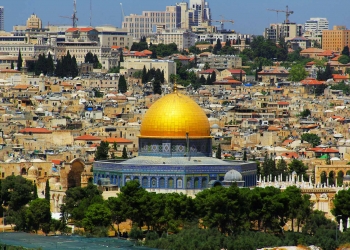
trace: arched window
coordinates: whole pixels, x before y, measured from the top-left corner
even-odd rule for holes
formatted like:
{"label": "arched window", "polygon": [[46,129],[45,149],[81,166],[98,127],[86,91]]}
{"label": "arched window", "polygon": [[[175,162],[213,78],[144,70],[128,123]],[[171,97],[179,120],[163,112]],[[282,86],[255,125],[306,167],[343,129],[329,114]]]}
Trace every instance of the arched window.
{"label": "arched window", "polygon": [[197,176],[194,180],[194,187],[195,189],[199,189],[199,179]]}
{"label": "arched window", "polygon": [[169,178],[168,181],[168,187],[169,189],[173,189],[174,187],[174,179],[173,178]]}
{"label": "arched window", "polygon": [[202,178],[202,188],[207,188],[207,178]]}
{"label": "arched window", "polygon": [[165,180],[162,176],[159,180],[159,188],[165,188]]}
{"label": "arched window", "polygon": [[125,183],[129,182],[131,180],[129,176],[128,175],[125,179]]}
{"label": "arched window", "polygon": [[187,177],[186,188],[191,188],[191,178],[189,177],[188,179]]}
{"label": "arched window", "polygon": [[148,188],[148,178],[147,177],[143,177],[142,180],[142,187],[144,188]]}
{"label": "arched window", "polygon": [[177,181],[177,188],[183,188],[183,182],[181,178],[178,178]]}
{"label": "arched window", "polygon": [[151,180],[151,186],[152,188],[156,188],[157,186],[157,182],[156,178],[153,177]]}
{"label": "arched window", "polygon": [[134,179],[132,180],[139,182],[139,177],[134,177]]}

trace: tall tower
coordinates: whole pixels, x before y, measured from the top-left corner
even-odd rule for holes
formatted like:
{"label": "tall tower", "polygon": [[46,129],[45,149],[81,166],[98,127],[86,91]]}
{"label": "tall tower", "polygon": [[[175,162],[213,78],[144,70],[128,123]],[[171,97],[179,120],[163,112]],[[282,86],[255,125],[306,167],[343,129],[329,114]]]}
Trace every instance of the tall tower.
{"label": "tall tower", "polygon": [[0,6],[0,30],[4,30],[4,7],[2,6]]}

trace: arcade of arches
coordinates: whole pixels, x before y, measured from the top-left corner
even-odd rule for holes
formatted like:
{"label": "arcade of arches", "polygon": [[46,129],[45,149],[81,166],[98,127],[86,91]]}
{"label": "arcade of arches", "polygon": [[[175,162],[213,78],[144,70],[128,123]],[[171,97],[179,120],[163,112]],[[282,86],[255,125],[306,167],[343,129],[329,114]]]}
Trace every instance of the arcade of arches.
{"label": "arcade of arches", "polygon": [[343,183],[344,176],[349,175],[350,175],[350,165],[340,164],[333,164],[331,165],[316,165],[315,168],[315,184],[324,184],[327,186],[339,186],[346,185],[349,183]]}

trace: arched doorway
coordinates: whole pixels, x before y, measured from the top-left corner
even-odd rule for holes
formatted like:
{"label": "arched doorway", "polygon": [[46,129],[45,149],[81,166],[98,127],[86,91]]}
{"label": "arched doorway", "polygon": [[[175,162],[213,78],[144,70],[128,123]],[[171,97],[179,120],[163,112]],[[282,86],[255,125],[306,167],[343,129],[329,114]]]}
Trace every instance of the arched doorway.
{"label": "arched doorway", "polygon": [[84,167],[85,165],[82,160],[78,158],[71,161],[71,170],[69,171],[67,180],[68,184],[68,188],[76,187],[80,187],[81,185],[81,175],[84,170]]}
{"label": "arched doorway", "polygon": [[320,176],[321,182],[320,180],[321,184],[326,184],[327,182],[327,175],[325,171],[324,171],[322,172],[321,172]]}
{"label": "arched doorway", "polygon": [[343,171],[339,171],[337,175],[337,186],[342,186],[343,185],[343,181],[344,173]]}
{"label": "arched doorway", "polygon": [[328,185],[333,186],[331,185],[335,185],[335,176],[336,176],[334,171],[331,171],[329,174]]}

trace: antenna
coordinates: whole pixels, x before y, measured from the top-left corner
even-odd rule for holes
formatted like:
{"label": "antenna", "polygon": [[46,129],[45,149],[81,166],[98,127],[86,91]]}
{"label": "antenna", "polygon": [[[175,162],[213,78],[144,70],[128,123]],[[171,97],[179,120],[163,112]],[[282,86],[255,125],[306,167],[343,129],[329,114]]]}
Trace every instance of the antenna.
{"label": "antenna", "polygon": [[92,0],[90,0],[90,27],[92,27]]}

